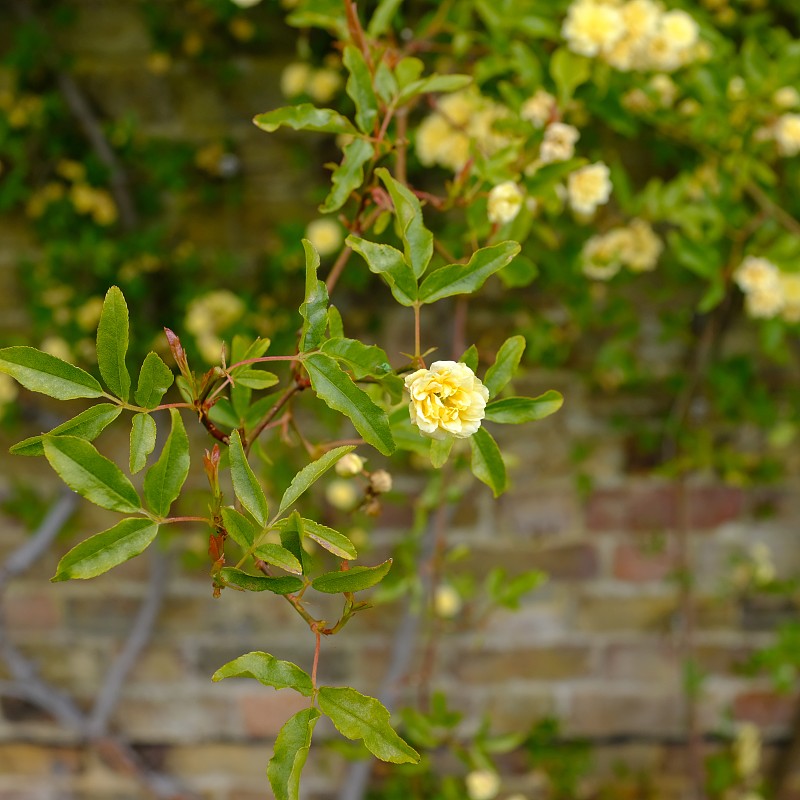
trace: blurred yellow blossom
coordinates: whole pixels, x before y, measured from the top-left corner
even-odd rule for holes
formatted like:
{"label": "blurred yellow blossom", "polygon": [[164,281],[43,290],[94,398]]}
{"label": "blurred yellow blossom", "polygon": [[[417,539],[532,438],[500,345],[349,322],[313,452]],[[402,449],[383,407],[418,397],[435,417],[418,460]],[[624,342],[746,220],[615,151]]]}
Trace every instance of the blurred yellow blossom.
{"label": "blurred yellow blossom", "polygon": [[552,122],[545,130],[539,156],[540,162],[549,163],[568,160],[573,157],[576,143],[580,137],[580,133],[574,126],[559,122]]}
{"label": "blurred yellow blossom", "polygon": [[323,68],[313,72],[308,81],[306,86],[306,90],[313,100],[319,103],[327,103],[333,98],[342,87],[344,83],[342,76],[339,72],[332,69]]}
{"label": "blurred yellow blossom", "polygon": [[738,726],[734,745],[735,765],[736,771],[741,778],[749,779],[757,776],[760,767],[761,757],[761,735],[758,726],[750,722],[744,722]]}
{"label": "blurred yellow blossom", "polygon": [[78,308],[75,313],[75,319],[80,328],[86,331],[93,331],[98,325],[103,305],[103,298],[98,296],[91,297]]}
{"label": "blurred yellow blossom", "polygon": [[40,349],[49,354],[65,361],[70,361],[72,357],[72,353],[68,344],[62,337],[54,336],[48,336],[41,342]]}
{"label": "blurred yellow blossom", "polygon": [[434,610],[437,616],[449,619],[457,616],[463,607],[463,603],[460,595],[456,589],[450,584],[440,584],[436,589],[434,595]]}
{"label": "blurred yellow blossom", "polygon": [[487,213],[489,221],[495,224],[505,224],[514,220],[522,207],[524,196],[517,184],[512,181],[507,181],[492,188],[488,197]]}
{"label": "blurred yellow blossom", "polygon": [[305,236],[312,244],[318,252],[320,256],[324,257],[337,252],[342,245],[344,238],[343,230],[340,224],[330,217],[326,217],[310,222],[306,229]]}
{"label": "blurred yellow blossom", "polygon": [[501,782],[497,773],[490,770],[477,770],[468,773],[465,779],[467,791],[470,800],[492,800],[499,793]]}
{"label": "blurred yellow blossom", "polygon": [[289,64],[283,69],[280,80],[280,87],[284,97],[291,98],[304,93],[311,77],[312,71],[310,65],[304,62],[295,62]]}
{"label": "blurred yellow blossom", "polygon": [[800,103],[800,92],[793,86],[783,86],[776,90],[772,97],[773,104],[779,108],[784,109],[796,108]]}
{"label": "blurred yellow blossom", "polygon": [[788,113],[781,116],[776,123],[775,128],[775,139],[777,143],[779,153],[784,156],[791,157],[800,153],[800,114],[794,113]]}
{"label": "blurred yellow blossom", "polygon": [[541,88],[536,91],[534,95],[526,100],[522,105],[520,112],[521,118],[532,123],[536,127],[541,128],[551,119],[556,108],[556,102],[555,97],[545,90]]}
{"label": "blurred yellow blossom", "polygon": [[14,402],[18,395],[18,383],[8,375],[4,373],[0,373],[0,405],[4,406]]}
{"label": "blurred yellow blossom", "polygon": [[600,161],[581,168],[573,172],[568,176],[567,187],[568,199],[573,210],[580,214],[587,215],[593,214],[598,206],[608,202],[612,188],[609,167]]}

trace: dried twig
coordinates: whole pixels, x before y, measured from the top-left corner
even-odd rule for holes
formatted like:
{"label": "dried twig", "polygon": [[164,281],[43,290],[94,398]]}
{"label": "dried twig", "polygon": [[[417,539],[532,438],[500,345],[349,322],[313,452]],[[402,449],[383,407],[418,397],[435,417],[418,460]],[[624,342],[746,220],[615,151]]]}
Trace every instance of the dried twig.
{"label": "dried twig", "polygon": [[[138,217],[127,172],[121,164],[107,138],[98,119],[85,95],[70,74],[58,68],[56,64],[51,63],[57,85],[70,111],[76,119],[97,156],[109,171],[110,189],[118,209],[122,226],[128,233],[137,227]],[[12,7],[18,18],[27,23],[39,23],[29,3],[24,0],[14,0]]]}
{"label": "dried twig", "polygon": [[151,551],[151,568],[149,586],[132,628],[121,652],[106,674],[103,685],[96,699],[88,721],[88,733],[91,738],[103,736],[107,733],[109,720],[118,702],[126,677],[135,664],[151,637],[163,600],[167,583],[168,569],[167,557],[154,547]]}
{"label": "dried twig", "polygon": [[[391,712],[395,706],[402,681],[407,675],[416,651],[416,645],[419,640],[424,604],[415,603],[415,598],[409,595],[402,621],[395,630],[390,663],[376,696]],[[423,597],[427,597],[431,591],[433,572],[429,567],[435,556],[440,529],[446,528],[455,510],[453,504],[442,505],[429,520],[421,540],[416,574],[420,575]],[[339,800],[361,800],[365,795],[373,763],[370,759],[352,763],[339,794]]]}
{"label": "dried twig", "polygon": [[[16,697],[34,704],[94,749],[112,768],[135,779],[157,800],[196,800],[196,795],[184,790],[175,779],[149,769],[130,744],[115,736],[108,735],[108,723],[118,702],[124,680],[150,638],[163,598],[167,574],[167,564],[163,555],[154,551],[149,591],[142,604],[130,634],[117,660],[111,667],[90,716],[81,711],[71,699],[41,678],[34,662],[28,658],[9,640],[0,607],[0,659],[4,660],[13,681],[0,681],[0,695]],[[35,564],[63,527],[76,507],[76,496],[66,489],[49,511],[32,537],[13,553],[0,569],[0,597],[11,579],[21,574]]]}

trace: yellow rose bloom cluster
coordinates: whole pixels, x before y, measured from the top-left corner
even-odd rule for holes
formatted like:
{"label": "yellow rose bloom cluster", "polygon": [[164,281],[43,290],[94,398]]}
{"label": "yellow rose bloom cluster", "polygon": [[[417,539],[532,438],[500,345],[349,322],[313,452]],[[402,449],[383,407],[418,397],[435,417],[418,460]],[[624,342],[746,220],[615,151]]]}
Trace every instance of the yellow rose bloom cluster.
{"label": "yellow rose bloom cluster", "polygon": [[505,224],[514,220],[522,207],[524,196],[517,184],[512,181],[507,181],[496,186],[489,192],[487,214],[489,221],[495,224]]}
{"label": "yellow rose bloom cluster", "polygon": [[322,218],[309,223],[306,229],[305,236],[312,244],[318,252],[320,256],[324,257],[332,254],[338,251],[342,244],[344,239],[343,230],[340,224],[331,218]]}
{"label": "yellow rose bloom cluster", "polygon": [[794,113],[788,113],[780,116],[777,121],[774,128],[774,135],[780,155],[787,157],[792,157],[800,154],[800,114]]}
{"label": "yellow rose bloom cluster", "polygon": [[543,140],[540,147],[539,161],[544,164],[568,160],[573,157],[575,150],[575,145],[581,135],[574,126],[560,122],[552,122],[545,130]]}
{"label": "yellow rose bloom cluster", "polygon": [[736,771],[741,778],[748,779],[756,777],[760,768],[761,758],[761,735],[758,726],[751,722],[743,722],[738,727],[734,745],[735,765]]}
{"label": "yellow rose bloom cluster", "polygon": [[595,212],[597,207],[608,202],[612,188],[609,167],[600,161],[576,170],[569,175],[567,185],[567,195],[571,208],[579,214],[590,216]]}
{"label": "yellow rose bloom cluster", "polygon": [[222,348],[222,341],[218,334],[240,319],[246,309],[243,301],[231,292],[226,290],[217,290],[195,298],[189,304],[185,320],[185,328],[195,336],[201,354],[207,362],[214,363],[219,360]]}
{"label": "yellow rose bloom cluster", "polygon": [[468,797],[472,800],[493,800],[500,790],[501,783],[498,774],[493,771],[484,769],[470,772],[465,779]]}
{"label": "yellow rose bloom cluster", "polygon": [[646,70],[672,71],[696,59],[698,55],[699,29],[694,19],[684,11],[677,9],[667,11],[657,0],[629,0],[623,3],[616,0],[575,0],[570,7],[562,27],[562,34],[571,50],[585,56],[602,58],[613,67],[621,71]]}
{"label": "yellow rose bloom cluster", "polygon": [[326,67],[315,69],[306,62],[294,62],[285,67],[281,76],[280,85],[282,93],[288,98],[292,98],[302,94],[308,94],[315,102],[324,103],[330,101],[343,86],[344,80],[337,69]]}
{"label": "yellow rose bloom cluster", "polygon": [[540,88],[529,98],[523,103],[520,112],[520,117],[529,122],[537,128],[541,128],[545,126],[552,117],[556,107],[556,100],[554,96],[545,90]]}
{"label": "yellow rose bloom cluster", "polygon": [[416,140],[416,151],[421,163],[425,166],[441,165],[455,172],[463,168],[469,159],[473,146],[486,155],[490,155],[509,143],[509,138],[493,130],[495,123],[509,115],[508,109],[482,96],[476,89],[467,89],[441,98],[438,102],[436,111],[424,119],[418,128]]}
{"label": "yellow rose bloom cluster", "polygon": [[436,361],[427,369],[420,369],[405,377],[405,386],[410,395],[410,421],[418,427],[421,433],[430,438],[441,440],[449,436],[457,438],[469,438],[480,428],[489,394],[488,390],[466,364],[452,361]]}
{"label": "yellow rose bloom cluster", "polygon": [[800,322],[800,273],[784,273],[768,259],[754,256],[747,256],[736,270],[733,279],[745,295],[745,308],[750,317],[767,319],[779,316],[787,322],[793,323]]}
{"label": "yellow rose bloom cluster", "polygon": [[663,250],[663,243],[646,221],[636,218],[626,226],[614,228],[604,234],[591,237],[585,244],[581,254],[582,270],[585,275],[596,280],[608,280],[618,273],[623,266],[634,272],[653,271]]}

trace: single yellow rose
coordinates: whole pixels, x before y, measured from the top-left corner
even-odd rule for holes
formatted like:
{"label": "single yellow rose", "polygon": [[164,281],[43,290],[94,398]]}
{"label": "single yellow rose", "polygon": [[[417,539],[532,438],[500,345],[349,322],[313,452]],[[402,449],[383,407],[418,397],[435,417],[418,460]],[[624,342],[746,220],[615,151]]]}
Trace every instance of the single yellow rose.
{"label": "single yellow rose", "polygon": [[412,423],[418,427],[423,435],[440,440],[450,435],[459,438],[468,438],[478,430],[485,415],[485,407],[489,397],[488,390],[465,363],[451,361],[436,361],[427,369],[419,369],[405,378],[405,385],[410,395],[410,415]]}

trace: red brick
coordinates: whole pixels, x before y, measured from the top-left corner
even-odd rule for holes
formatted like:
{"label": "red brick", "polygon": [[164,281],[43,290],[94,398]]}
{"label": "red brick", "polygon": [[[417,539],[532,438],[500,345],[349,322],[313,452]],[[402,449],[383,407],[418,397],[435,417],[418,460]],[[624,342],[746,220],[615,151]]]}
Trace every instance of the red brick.
{"label": "red brick", "polygon": [[675,554],[667,551],[655,551],[649,550],[642,546],[625,542],[619,545],[614,552],[613,570],[614,576],[622,581],[641,582],[662,580],[674,572],[677,564]]}
{"label": "red brick", "polygon": [[4,616],[8,626],[11,630],[38,631],[56,629],[61,623],[61,610],[54,594],[47,591],[47,586],[37,594],[24,593],[16,591],[12,583],[12,588],[6,597],[4,603]]}
{"label": "red brick", "polygon": [[[586,509],[587,527],[593,531],[649,531],[675,528],[679,522],[679,486],[675,484],[662,484],[647,483],[614,488],[596,490],[589,498]],[[691,529],[709,529],[739,517],[744,511],[744,492],[739,488],[719,485],[687,486],[688,519]]]}
{"label": "red brick", "polygon": [[798,700],[790,695],[780,695],[768,690],[751,690],[738,695],[735,699],[733,705],[734,715],[737,719],[750,721],[762,728],[772,730],[785,730],[791,721],[795,704]]}
{"label": "red brick", "polygon": [[256,694],[248,694],[239,698],[239,704],[246,734],[250,737],[257,738],[275,738],[283,724],[293,715],[309,705],[309,700],[292,691],[274,691],[267,689]]}
{"label": "red brick", "polygon": [[560,680],[571,677],[583,676],[589,674],[590,652],[587,648],[575,646],[544,648],[521,648],[504,651],[481,651],[455,654],[451,668],[452,673],[461,680],[471,683],[485,684],[524,679],[545,680]]}

